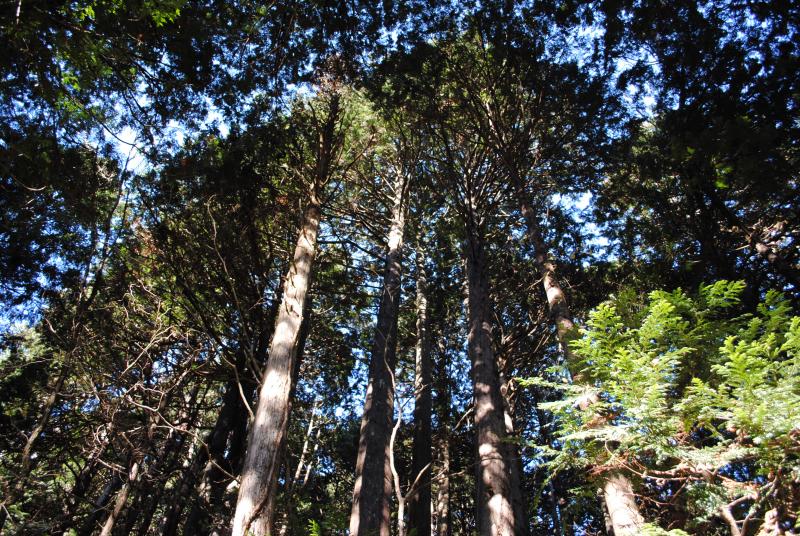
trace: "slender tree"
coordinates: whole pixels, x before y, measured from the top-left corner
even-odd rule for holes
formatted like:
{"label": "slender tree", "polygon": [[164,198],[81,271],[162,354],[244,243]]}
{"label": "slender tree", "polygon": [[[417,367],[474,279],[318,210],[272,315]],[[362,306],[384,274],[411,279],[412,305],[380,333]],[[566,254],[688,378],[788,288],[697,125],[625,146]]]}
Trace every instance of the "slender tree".
{"label": "slender tree", "polygon": [[352,510],[350,518],[350,533],[356,535],[378,534],[388,536],[390,532],[390,500],[392,492],[392,477],[389,459],[390,437],[392,433],[395,383],[396,347],[402,271],[403,239],[407,206],[407,193],[410,181],[411,163],[403,163],[395,169],[391,185],[392,196],[391,223],[388,230],[386,255],[384,261],[384,273],[375,334],[369,368],[369,376],[363,414],[356,467]]}
{"label": "slender tree", "polygon": [[308,185],[307,198],[297,243],[283,290],[283,295],[255,412],[249,433],[247,453],[242,471],[240,488],[233,523],[233,536],[243,536],[250,531],[260,536],[271,533],[274,512],[275,488],[282,458],[282,450],[289,416],[291,387],[306,297],[311,280],[321,216],[322,190],[331,178],[342,144],[339,121],[340,107],[338,94],[332,93],[325,104],[326,109],[316,128],[313,150],[315,157],[305,179]]}
{"label": "slender tree", "polygon": [[428,298],[424,236],[421,231],[417,236],[416,255],[416,315],[415,377],[414,390],[415,396],[412,477],[417,484],[411,495],[409,509],[410,518],[409,529],[419,536],[430,536],[431,532],[432,483],[431,478],[433,461],[432,456],[432,398],[433,384],[430,325],[428,314]]}

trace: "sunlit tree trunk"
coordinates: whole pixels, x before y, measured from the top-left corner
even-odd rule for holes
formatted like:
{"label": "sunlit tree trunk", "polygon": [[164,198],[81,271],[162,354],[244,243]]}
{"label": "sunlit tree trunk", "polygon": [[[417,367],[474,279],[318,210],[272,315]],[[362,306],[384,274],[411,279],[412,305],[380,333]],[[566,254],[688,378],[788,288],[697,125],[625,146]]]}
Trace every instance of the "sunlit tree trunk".
{"label": "sunlit tree trunk", "polygon": [[271,529],[275,492],[290,411],[290,395],[292,387],[292,377],[299,343],[306,295],[309,285],[316,252],[321,213],[320,207],[312,187],[309,204],[305,211],[302,224],[292,262],[284,284],[283,297],[278,316],[253,422],[250,430],[233,525],[232,536],[243,536],[250,533],[256,536],[268,535]]}
{"label": "sunlit tree trunk", "polygon": [[122,486],[117,495],[114,506],[106,520],[100,533],[100,536],[111,536],[115,524],[126,504],[131,487],[138,478],[140,463],[138,460],[133,460],[128,473],[128,479]]}
{"label": "sunlit tree trunk", "polygon": [[503,403],[500,388],[499,372],[492,345],[492,320],[490,314],[489,292],[483,238],[478,230],[468,226],[465,255],[466,259],[468,342],[467,350],[472,364],[472,373],[475,415],[474,420],[477,436],[476,493],[477,526],[479,534],[489,536],[512,536],[516,534],[511,473],[511,461],[504,440],[506,436]]}
{"label": "sunlit tree trunk", "polygon": [[415,353],[415,389],[414,434],[412,470],[412,478],[418,482],[416,489],[409,498],[409,527],[416,536],[431,536],[431,492],[432,452],[432,389],[431,352],[428,315],[427,292],[427,280],[425,268],[425,254],[420,235],[418,242],[416,260],[416,283],[417,337]]}
{"label": "sunlit tree trunk", "polygon": [[[538,268],[552,320],[556,328],[557,337],[568,367],[574,367],[574,359],[569,344],[575,334],[574,326],[566,296],[557,278],[555,265],[549,258],[549,252],[541,231],[536,214],[521,193],[520,198],[521,210],[526,222],[528,236],[535,248],[535,263]],[[634,534],[637,532],[616,532],[630,526],[637,530],[644,523],[635,501],[632,484],[626,476],[619,472],[604,478],[603,485],[604,498],[616,536]],[[583,401],[584,409],[597,399]],[[580,375],[575,374],[572,379],[577,383],[581,383]]]}
{"label": "sunlit tree trunk", "polygon": [[526,222],[528,237],[534,245],[535,251],[534,262],[538,269],[544,291],[546,295],[549,311],[557,332],[557,339],[568,364],[572,364],[573,356],[569,343],[574,335],[574,324],[566,297],[557,278],[555,265],[549,258],[549,252],[538,223],[538,219],[531,206],[523,199],[521,203],[521,210]]}
{"label": "sunlit tree trunk", "polygon": [[[208,524],[224,499],[227,486],[240,467],[243,448],[241,436],[246,434],[248,415],[244,403],[251,404],[257,384],[248,370],[248,361],[252,359],[262,367],[266,365],[268,347],[277,316],[282,295],[279,288],[270,306],[259,320],[257,344],[251,353],[240,349],[237,354],[233,378],[229,381],[222,407],[229,408],[221,412],[214,433],[209,437],[207,452],[208,456],[196,487],[196,495],[183,527],[183,534],[198,534],[208,529]],[[220,520],[215,518],[215,525],[220,525]],[[215,528],[222,530],[221,525]],[[224,525],[229,524],[224,520]]]}
{"label": "sunlit tree trunk", "polygon": [[612,473],[604,478],[603,489],[605,504],[615,536],[632,536],[640,534],[644,521],[639,511],[638,507],[630,480],[622,474]]}
{"label": "sunlit tree trunk", "polygon": [[390,499],[392,492],[392,477],[389,459],[390,440],[393,426],[394,382],[394,369],[396,362],[396,342],[402,268],[401,262],[405,213],[405,177],[398,173],[394,187],[394,201],[385,262],[383,285],[371,358],[366,396],[360,433],[350,525],[350,536],[390,536]]}

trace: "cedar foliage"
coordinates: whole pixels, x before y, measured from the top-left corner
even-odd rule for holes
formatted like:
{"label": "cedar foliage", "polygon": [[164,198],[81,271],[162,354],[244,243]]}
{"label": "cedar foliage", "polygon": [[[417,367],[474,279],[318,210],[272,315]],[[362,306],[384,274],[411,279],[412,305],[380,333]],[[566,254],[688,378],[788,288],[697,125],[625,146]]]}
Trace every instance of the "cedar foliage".
{"label": "cedar foliage", "polygon": [[[363,412],[376,333],[395,194],[390,185],[404,183],[405,245],[400,251],[399,300],[388,355],[395,355],[384,390],[392,395],[390,467],[391,493],[370,502],[390,505],[380,531],[406,535],[430,526],[438,536],[475,533],[494,506],[475,490],[495,488],[482,476],[476,427],[486,436],[482,390],[492,385],[493,445],[503,456],[503,492],[514,506],[513,534],[612,534],[610,514],[596,492],[610,474],[626,478],[645,524],[638,533],[774,535],[800,531],[800,280],[798,82],[800,9],[790,2],[731,1],[465,2],[402,0],[379,2],[134,1],[20,2],[9,2],[0,15],[0,439],[0,531],[4,534],[222,534],[230,530],[261,384],[303,213],[310,200],[322,208],[316,259],[296,347],[283,441],[270,455],[280,467],[269,498],[276,535],[345,534],[350,524]],[[484,346],[493,357],[491,378],[472,384],[466,280],[470,273],[482,286]],[[418,267],[424,268],[430,386],[416,379]],[[578,329],[559,334],[539,276],[547,261]],[[430,391],[431,403],[414,411],[421,389]],[[413,506],[417,496],[433,498],[430,510]],[[335,94],[336,120],[325,123]]]}

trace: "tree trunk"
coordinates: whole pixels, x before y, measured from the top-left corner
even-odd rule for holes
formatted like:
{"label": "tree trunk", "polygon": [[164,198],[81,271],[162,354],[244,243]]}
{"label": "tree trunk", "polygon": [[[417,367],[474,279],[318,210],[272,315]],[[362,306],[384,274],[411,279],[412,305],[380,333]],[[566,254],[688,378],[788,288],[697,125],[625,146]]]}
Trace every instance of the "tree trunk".
{"label": "tree trunk", "polygon": [[528,536],[528,519],[522,492],[522,482],[524,474],[518,438],[515,431],[514,418],[515,409],[513,392],[514,386],[513,382],[507,378],[511,366],[511,362],[508,356],[498,355],[497,360],[499,371],[499,377],[501,393],[503,400],[503,410],[506,438],[503,446],[506,450],[506,456],[510,464],[512,503],[514,511],[516,535],[521,536]]}
{"label": "tree trunk", "polygon": [[[230,510],[230,504],[224,504],[231,481],[231,476],[240,474],[247,438],[248,416],[242,396],[246,397],[247,403],[252,404],[257,384],[248,373],[250,356],[243,351],[237,356],[236,369],[242,388],[233,379],[225,392],[231,395],[230,401],[226,401],[230,410],[225,416],[218,436],[213,436],[209,442],[209,451],[210,459],[206,462],[199,480],[194,501],[182,529],[184,534],[200,534],[208,531],[224,533],[230,523],[213,514]],[[259,332],[255,349],[252,353],[252,359],[263,368],[266,364],[272,330],[277,318],[283,291],[279,288],[267,312],[257,321]],[[301,339],[298,352],[301,356],[310,315],[304,315]],[[310,305],[306,305],[305,310],[310,311]],[[301,362],[299,356],[296,361]]]}
{"label": "tree trunk", "polygon": [[[130,456],[130,466],[128,476],[117,495],[115,504],[106,521],[101,531],[101,536],[108,536],[112,534],[129,534],[141,514],[142,491],[141,481],[153,472],[154,467],[162,463],[169,458],[171,453],[168,448],[163,451],[163,457],[157,455],[151,463],[147,463],[147,451],[152,451],[160,415],[162,415],[176,390],[170,390],[168,394],[161,398],[155,410],[149,416],[149,423],[145,435],[147,443],[142,445],[137,449],[132,448]],[[121,515],[131,495],[134,497],[131,506],[127,509],[125,517]],[[195,397],[200,386],[196,386],[190,397]],[[124,523],[117,523],[122,519]]]}
{"label": "tree trunk", "polygon": [[[574,325],[566,297],[557,279],[555,266],[549,258],[549,252],[540,229],[537,217],[530,206],[524,198],[524,193],[520,193],[521,211],[526,221],[527,233],[535,248],[535,263],[538,267],[547,299],[549,311],[556,328],[558,340],[567,365],[573,371],[575,364],[574,357],[569,345],[574,336]],[[622,473],[616,473],[604,479],[603,486],[605,500],[612,523],[615,528],[628,526],[637,519],[640,526],[643,521],[635,502],[630,481]],[[608,493],[614,493],[612,500],[616,506],[613,510],[610,506]],[[573,374],[573,381],[580,384],[581,380],[580,374]],[[597,399],[585,401],[584,409]],[[618,490],[627,490],[631,493],[624,494]],[[615,532],[615,536],[634,533],[619,533]],[[621,498],[626,499],[620,503]]]}
{"label": "tree trunk", "polygon": [[222,405],[214,426],[199,445],[189,466],[185,468],[184,472],[169,501],[167,509],[162,520],[161,529],[162,536],[173,536],[177,533],[181,516],[187,500],[192,498],[196,488],[196,484],[208,462],[210,456],[212,459],[221,458],[224,453],[226,439],[231,427],[231,422],[242,409],[238,383],[234,378],[227,383],[222,400]]}
{"label": "tree trunk", "polygon": [[290,396],[292,385],[292,376],[300,340],[305,301],[316,253],[321,211],[313,190],[310,203],[305,212],[292,263],[285,281],[282,302],[278,316],[253,422],[250,430],[231,536],[243,536],[250,531],[256,536],[268,535],[272,525],[273,504],[278,474],[281,467],[281,452],[285,438],[290,409]]}
{"label": "tree trunk", "polygon": [[613,529],[614,536],[633,536],[639,534],[644,524],[643,519],[638,509],[630,480],[626,477],[618,473],[612,473],[604,478],[603,490],[605,503]]}
{"label": "tree trunk", "polygon": [[137,480],[140,464],[139,460],[134,460],[129,470],[128,479],[123,485],[117,496],[114,507],[110,513],[101,531],[99,536],[111,536],[115,523],[125,506],[131,486]]}
{"label": "tree trunk", "polygon": [[436,536],[451,536],[451,528],[449,504],[450,500],[450,481],[449,477],[450,471],[450,458],[449,439],[447,429],[447,424],[444,424],[444,429],[441,437],[439,454],[441,462],[440,475],[438,482],[438,491],[436,501]]}
{"label": "tree trunk", "polygon": [[202,466],[203,465],[192,506],[184,524],[183,533],[188,534],[200,534],[211,510],[210,490],[217,480],[224,477],[220,467],[225,465],[224,458],[229,435],[234,426],[234,421],[244,409],[236,380],[232,378],[227,384],[219,416],[205,446],[201,448],[206,451],[203,456]]}
{"label": "tree trunk", "polygon": [[[294,400],[304,355],[305,345],[310,333],[313,311],[313,301],[311,295],[307,293],[304,306],[305,313],[302,320],[294,367],[292,373],[292,383],[290,395],[290,400]],[[295,507],[293,494],[294,488],[294,480],[285,480],[284,485],[284,503],[285,509],[282,515],[283,521],[287,520]],[[222,492],[218,484],[212,491],[212,504],[219,500]],[[237,449],[233,446],[234,442],[232,442],[230,462],[236,459]],[[283,522],[277,533],[283,535],[288,528],[287,523]],[[271,510],[266,515],[274,522],[275,512]],[[288,463],[284,468],[285,476],[289,472]],[[285,460],[285,454],[282,449],[280,459]],[[270,534],[275,533],[274,529],[270,525]],[[274,508],[276,503],[272,502],[270,508]],[[315,444],[315,454],[319,445]],[[307,476],[311,469],[309,464]],[[233,462],[230,467],[233,471]],[[309,286],[313,285],[309,281]]]}
{"label": "tree trunk", "polygon": [[471,361],[475,412],[474,421],[477,435],[476,494],[477,526],[479,534],[487,536],[512,536],[516,534],[510,462],[507,449],[503,442],[506,434],[498,368],[492,345],[492,322],[490,314],[489,294],[483,238],[479,234],[479,229],[468,229],[466,246],[468,345],[467,351]]}
{"label": "tree trunk", "polygon": [[390,536],[390,499],[392,492],[392,477],[389,458],[390,441],[393,425],[394,383],[394,371],[396,359],[396,343],[402,272],[402,252],[405,211],[405,176],[398,174],[395,184],[395,196],[388,239],[388,249],[385,260],[383,285],[370,364],[369,377],[360,432],[350,524],[350,536]]}
{"label": "tree trunk", "polygon": [[568,366],[574,365],[574,358],[569,343],[574,337],[574,325],[566,296],[557,279],[555,266],[549,258],[549,251],[546,245],[539,226],[537,217],[532,208],[525,200],[521,200],[521,211],[526,221],[527,233],[535,249],[534,261],[539,271],[546,296],[551,318],[557,330],[557,339]]}
{"label": "tree trunk", "polygon": [[109,481],[104,487],[99,497],[93,503],[94,508],[85,521],[81,529],[78,533],[81,536],[87,536],[94,533],[96,529],[96,525],[106,506],[115,492],[123,483],[122,478],[115,472]]}
{"label": "tree trunk", "polygon": [[397,503],[397,526],[398,524],[397,536],[406,536],[407,532],[407,526],[405,512],[407,495],[403,495],[398,471],[395,462],[394,453],[394,449],[398,431],[402,425],[402,411],[398,413],[397,420],[393,427],[390,439],[389,450],[389,461],[393,482]]}
{"label": "tree trunk", "polygon": [[416,347],[414,429],[412,472],[412,479],[417,479],[418,484],[409,499],[410,529],[417,536],[431,536],[431,485],[432,459],[432,392],[431,351],[428,319],[427,314],[427,285],[424,250],[421,244],[422,236],[419,236],[416,259],[417,277],[416,283],[417,335]]}
{"label": "tree trunk", "polygon": [[510,463],[511,491],[512,504],[514,511],[516,536],[528,536],[528,519],[526,514],[525,505],[522,494],[522,479],[524,474],[518,442],[515,434],[512,403],[507,393],[508,384],[501,374],[501,383],[504,387],[501,391],[504,401],[504,419],[507,442],[503,445],[507,452],[506,456]]}

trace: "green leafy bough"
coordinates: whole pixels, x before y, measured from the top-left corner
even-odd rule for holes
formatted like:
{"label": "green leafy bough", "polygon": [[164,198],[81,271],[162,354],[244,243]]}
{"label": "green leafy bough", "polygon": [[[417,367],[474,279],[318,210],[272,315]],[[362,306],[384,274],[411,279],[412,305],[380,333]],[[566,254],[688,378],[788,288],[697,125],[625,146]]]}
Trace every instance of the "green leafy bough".
{"label": "green leafy bough", "polygon": [[733,535],[753,534],[760,524],[762,533],[798,525],[800,501],[800,317],[793,315],[791,304],[779,291],[769,291],[754,313],[743,314],[740,299],[744,283],[721,281],[701,288],[695,297],[681,291],[653,291],[644,305],[633,292],[624,293],[596,308],[572,345],[578,363],[572,364],[585,380],[579,386],[558,378],[559,370],[551,369],[552,377],[520,380],[520,384],[555,389],[563,393],[561,400],[539,404],[557,417],[557,440],[553,445],[539,446],[551,469],[580,468],[597,475],[609,471],[622,471],[638,481],[637,495],[662,523],[691,530],[705,530],[722,520]]}

